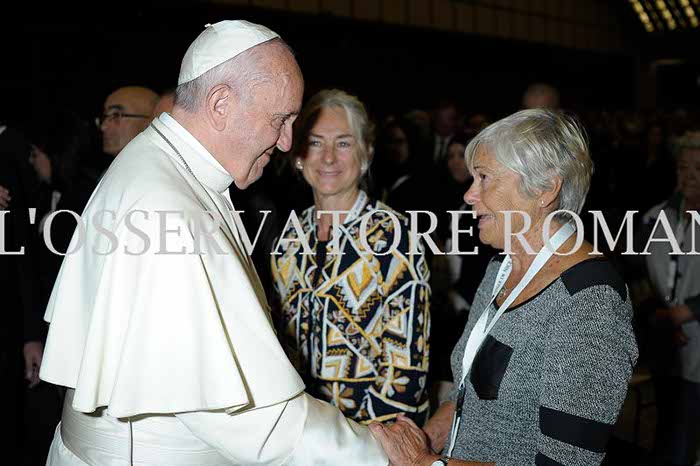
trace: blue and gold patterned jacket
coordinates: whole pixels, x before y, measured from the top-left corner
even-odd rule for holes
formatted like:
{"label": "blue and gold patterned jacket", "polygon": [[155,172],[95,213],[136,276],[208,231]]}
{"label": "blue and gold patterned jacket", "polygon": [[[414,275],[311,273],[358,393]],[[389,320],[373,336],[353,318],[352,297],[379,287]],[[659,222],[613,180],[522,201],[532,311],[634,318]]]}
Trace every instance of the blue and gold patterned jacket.
{"label": "blue and gold patterned jacket", "polygon": [[[299,219],[302,232],[289,223],[270,262],[278,301],[273,307],[280,331],[279,336],[290,358],[306,381],[308,392],[338,407],[346,417],[361,421],[393,419],[398,413],[405,413],[421,426],[428,412],[426,381],[428,369],[430,318],[429,270],[422,245],[418,243],[412,255],[408,220],[381,202],[370,201],[362,191],[352,209],[336,233],[340,254],[333,254],[333,241],[322,242],[317,239],[316,209],[312,207],[304,211]],[[301,233],[308,245],[306,251],[300,239]],[[367,233],[364,242],[361,233],[363,227]]]}

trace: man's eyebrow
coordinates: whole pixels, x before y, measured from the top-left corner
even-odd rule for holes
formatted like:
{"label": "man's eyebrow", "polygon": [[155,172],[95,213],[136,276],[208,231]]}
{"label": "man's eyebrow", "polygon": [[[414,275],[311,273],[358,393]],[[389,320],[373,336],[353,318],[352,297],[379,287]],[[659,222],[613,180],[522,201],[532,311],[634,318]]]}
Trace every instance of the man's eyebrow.
{"label": "man's eyebrow", "polygon": [[275,113],[274,116],[276,118],[281,118],[286,119],[292,117],[290,116],[298,115],[299,113],[299,111],[290,111],[292,112],[282,113]]}

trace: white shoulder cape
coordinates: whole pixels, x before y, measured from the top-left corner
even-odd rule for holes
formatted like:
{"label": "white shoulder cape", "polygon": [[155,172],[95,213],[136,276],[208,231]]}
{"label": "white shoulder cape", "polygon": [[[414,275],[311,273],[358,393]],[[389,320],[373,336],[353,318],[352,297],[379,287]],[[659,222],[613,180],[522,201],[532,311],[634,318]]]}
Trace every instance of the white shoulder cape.
{"label": "white shoulder cape", "polygon": [[[114,418],[149,413],[172,413],[222,409],[230,411],[273,405],[293,397],[305,388],[302,381],[287,359],[271,326],[268,306],[249,258],[242,254],[238,234],[218,196],[232,182],[156,118],[152,126],[134,139],[117,157],[89,201],[82,218],[86,226],[82,246],[73,254],[65,257],[44,318],[51,323],[40,375],[43,380],[76,389],[72,408],[88,413],[103,405]],[[200,218],[206,209],[223,225],[212,234],[216,242],[199,241],[202,254],[163,254],[167,251],[194,251],[196,230],[189,219]],[[154,127],[158,129],[180,152],[197,177],[193,177]],[[112,237],[93,226],[95,220],[116,236]],[[185,219],[177,214],[159,214],[155,211],[185,211]],[[78,246],[80,234],[76,229],[70,248]],[[142,255],[145,235],[152,244]],[[102,254],[116,243],[118,248],[110,254]],[[114,213],[100,214],[104,209]]]}

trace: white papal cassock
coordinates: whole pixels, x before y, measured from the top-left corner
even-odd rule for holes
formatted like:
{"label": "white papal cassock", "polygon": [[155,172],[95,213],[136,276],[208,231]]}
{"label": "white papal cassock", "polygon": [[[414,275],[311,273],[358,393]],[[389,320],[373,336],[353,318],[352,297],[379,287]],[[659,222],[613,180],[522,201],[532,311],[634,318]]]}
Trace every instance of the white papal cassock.
{"label": "white papal cassock", "polygon": [[102,179],[82,215],[85,231],[76,230],[69,249],[77,251],[64,259],[45,317],[50,327],[40,375],[43,380],[69,388],[62,417],[48,457],[48,465],[183,465],[202,466],[235,464],[348,465],[387,465],[387,458],[367,428],[344,418],[336,408],[303,394],[304,385],[281,349],[270,321],[269,309],[255,271],[243,248],[230,208],[227,189],[233,179],[199,142],[166,113],[123,149]]}

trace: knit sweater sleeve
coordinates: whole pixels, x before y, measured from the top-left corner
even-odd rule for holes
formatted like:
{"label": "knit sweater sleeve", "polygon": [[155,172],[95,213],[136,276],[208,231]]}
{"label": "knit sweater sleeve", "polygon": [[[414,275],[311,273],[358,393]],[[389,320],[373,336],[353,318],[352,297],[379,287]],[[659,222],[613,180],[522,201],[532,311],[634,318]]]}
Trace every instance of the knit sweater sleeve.
{"label": "knit sweater sleeve", "polygon": [[577,290],[570,298],[570,305],[561,307],[552,317],[546,351],[542,390],[540,395],[538,447],[536,462],[537,466],[585,466],[601,464],[607,442],[623,403],[638,353],[632,326],[632,309],[628,298],[611,286],[600,284]]}

